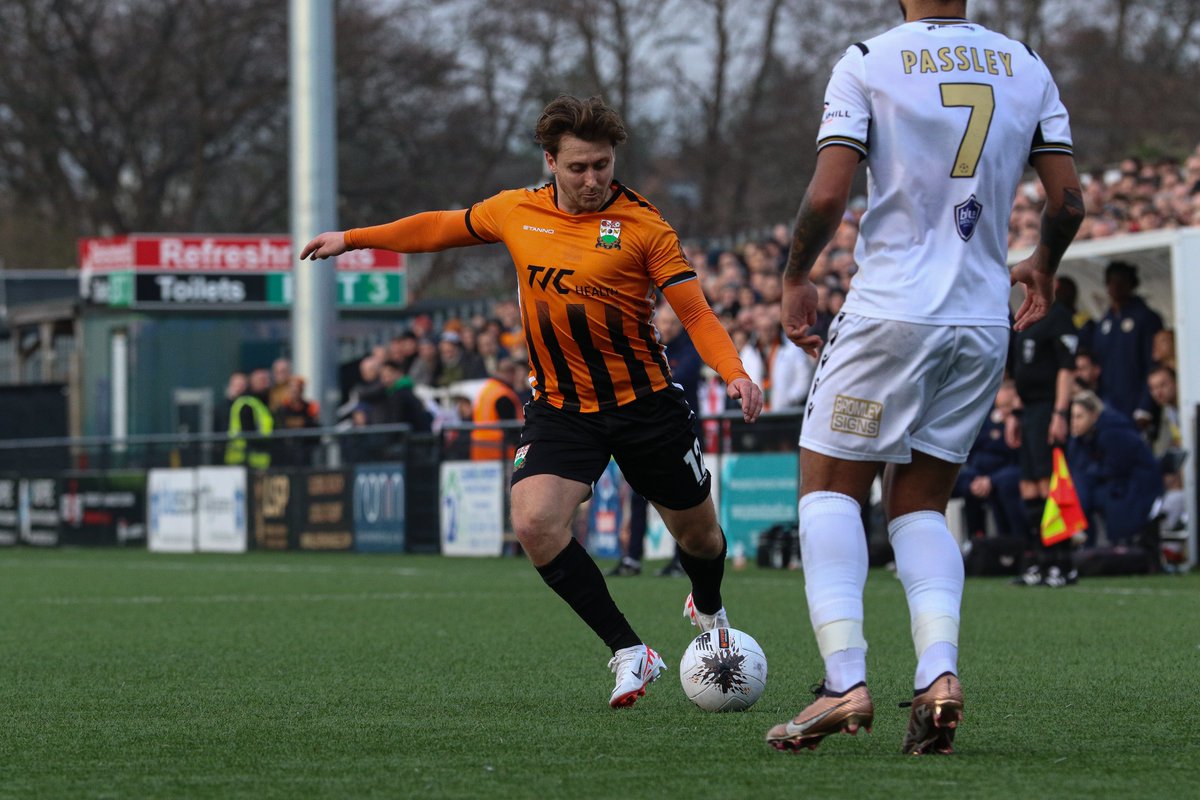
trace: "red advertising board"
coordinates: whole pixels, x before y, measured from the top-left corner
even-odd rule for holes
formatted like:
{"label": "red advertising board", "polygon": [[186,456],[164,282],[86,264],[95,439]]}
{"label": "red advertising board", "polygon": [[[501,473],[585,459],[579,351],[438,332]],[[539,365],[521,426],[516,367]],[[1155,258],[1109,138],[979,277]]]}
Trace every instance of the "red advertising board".
{"label": "red advertising board", "polygon": [[[167,234],[132,234],[125,236],[79,239],[79,266],[84,273],[119,271],[191,272],[284,272],[293,270],[295,258],[289,236]],[[403,254],[378,250],[352,250],[337,259],[338,271],[357,271],[379,269],[399,270],[405,266]]]}

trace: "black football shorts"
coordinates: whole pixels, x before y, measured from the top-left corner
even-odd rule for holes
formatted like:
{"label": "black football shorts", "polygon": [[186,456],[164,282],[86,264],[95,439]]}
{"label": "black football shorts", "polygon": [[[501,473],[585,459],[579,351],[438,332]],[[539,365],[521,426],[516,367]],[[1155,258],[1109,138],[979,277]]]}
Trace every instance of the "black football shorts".
{"label": "black football shorts", "polygon": [[589,413],[563,411],[544,402],[532,401],[525,407],[525,422],[513,465],[512,484],[532,475],[549,474],[591,485],[597,481],[612,457],[632,489],[651,501],[673,510],[684,510],[700,504],[709,496],[711,477],[703,462],[695,417],[681,391],[672,386],[614,409]]}
{"label": "black football shorts", "polygon": [[1049,480],[1053,471],[1052,446],[1047,440],[1050,426],[1053,416],[1054,401],[1039,401],[1026,404],[1023,410],[1021,420],[1020,479],[1027,481]]}

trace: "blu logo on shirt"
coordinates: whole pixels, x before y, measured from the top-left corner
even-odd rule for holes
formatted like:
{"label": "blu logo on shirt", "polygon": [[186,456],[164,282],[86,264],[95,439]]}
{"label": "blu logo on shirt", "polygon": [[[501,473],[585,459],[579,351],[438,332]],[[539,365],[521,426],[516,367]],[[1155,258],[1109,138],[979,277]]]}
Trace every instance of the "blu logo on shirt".
{"label": "blu logo on shirt", "polygon": [[963,241],[969,241],[973,236],[982,213],[982,206],[977,200],[973,193],[965,202],[955,206],[955,217],[956,229]]}

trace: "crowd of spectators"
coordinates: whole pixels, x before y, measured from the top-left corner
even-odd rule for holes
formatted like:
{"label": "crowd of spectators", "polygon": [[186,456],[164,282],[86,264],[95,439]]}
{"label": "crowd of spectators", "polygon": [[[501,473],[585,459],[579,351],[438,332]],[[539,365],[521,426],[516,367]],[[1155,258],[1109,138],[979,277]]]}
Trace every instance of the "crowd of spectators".
{"label": "crowd of spectators", "polygon": [[[1200,144],[1182,161],[1169,158],[1147,161],[1134,157],[1126,158],[1116,167],[1082,174],[1086,217],[1075,240],[1099,239],[1122,234],[1200,225]],[[1034,246],[1038,242],[1040,213],[1045,196],[1037,180],[1021,184],[1010,218],[1009,249],[1021,249]]]}
{"label": "crowd of spectators", "polygon": [[[488,314],[449,318],[439,324],[426,314],[411,318],[403,332],[372,348],[354,365],[348,365],[354,379],[342,381],[347,398],[337,414],[343,425],[363,426],[382,423],[405,423],[420,431],[472,420],[471,398],[453,395],[453,387],[492,376],[513,389],[522,402],[530,397],[526,346],[516,299],[495,300]],[[768,410],[802,409],[815,364],[784,338],[780,324],[781,275],[791,237],[790,225],[778,224],[766,235],[727,248],[685,244],[684,251],[720,321],[729,332],[752,379],[763,387]],[[1200,225],[1200,148],[1183,159],[1148,162],[1129,157],[1113,168],[1083,173],[1087,214],[1078,239],[1092,239],[1157,229]],[[1146,385],[1150,370],[1173,365],[1164,353],[1121,352],[1115,361],[1102,344],[1094,347],[1089,340],[1101,322],[1075,313],[1083,341],[1078,373],[1080,388],[1088,388],[1088,367],[1105,374],[1107,401],[1152,434],[1162,428],[1156,423],[1164,414]],[[846,298],[856,267],[854,253],[860,221],[866,209],[865,197],[853,198],[833,239],[810,273],[820,293],[816,332],[825,337]],[[277,362],[268,401],[282,428],[314,425],[315,411],[304,395],[303,381]],[[1037,243],[1043,194],[1037,180],[1020,185],[1010,216],[1010,248],[1018,250]],[[696,396],[700,414],[713,414],[726,408],[725,390],[714,373],[704,367]],[[244,375],[229,392],[246,392]],[[1136,354],[1137,364],[1125,363]]]}

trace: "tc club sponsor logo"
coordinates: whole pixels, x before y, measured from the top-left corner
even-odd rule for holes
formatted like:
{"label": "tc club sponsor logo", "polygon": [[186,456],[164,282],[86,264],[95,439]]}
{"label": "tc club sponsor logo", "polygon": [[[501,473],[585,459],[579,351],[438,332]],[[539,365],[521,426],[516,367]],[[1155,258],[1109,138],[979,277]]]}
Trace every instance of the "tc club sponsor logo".
{"label": "tc club sponsor logo", "polygon": [[572,289],[568,286],[564,286],[562,281],[576,272],[574,270],[536,265],[530,265],[526,266],[529,273],[529,286],[533,288],[535,284],[543,290],[548,291],[548,287],[552,287],[558,294],[568,294]]}

